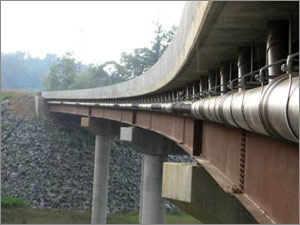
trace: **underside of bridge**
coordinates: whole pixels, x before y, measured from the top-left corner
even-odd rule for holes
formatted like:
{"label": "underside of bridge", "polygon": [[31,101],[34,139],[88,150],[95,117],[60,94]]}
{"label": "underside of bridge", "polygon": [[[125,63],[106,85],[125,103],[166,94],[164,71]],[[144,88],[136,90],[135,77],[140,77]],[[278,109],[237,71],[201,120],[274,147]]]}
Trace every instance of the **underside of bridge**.
{"label": "underside of bridge", "polygon": [[[299,55],[299,2],[210,2],[201,1],[186,3],[180,25],[170,45],[157,63],[144,74],[134,79],[116,85],[93,89],[66,91],[43,92],[41,96],[50,112],[82,116],[82,125],[96,134],[96,150],[100,153],[95,161],[103,164],[102,172],[107,169],[107,135],[121,133],[121,139],[143,150],[144,157],[142,217],[141,223],[164,223],[164,218],[161,197],[170,199],[180,207],[203,222],[214,223],[299,223]],[[94,169],[94,191],[95,201],[93,223],[105,222],[105,211],[99,204],[106,205],[105,194],[99,197],[99,187],[106,194],[107,174],[97,174],[100,167]],[[194,161],[188,164],[164,162],[165,155],[179,153],[182,148]]]}

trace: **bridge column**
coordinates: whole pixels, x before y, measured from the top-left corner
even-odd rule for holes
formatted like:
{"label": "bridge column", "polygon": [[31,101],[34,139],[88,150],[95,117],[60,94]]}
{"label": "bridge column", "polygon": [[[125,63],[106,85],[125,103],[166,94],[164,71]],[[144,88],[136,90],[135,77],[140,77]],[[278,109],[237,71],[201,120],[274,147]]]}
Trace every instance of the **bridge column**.
{"label": "bridge column", "polygon": [[167,161],[167,155],[156,155],[144,154],[143,167],[142,192],[141,207],[142,205],[141,221],[139,221],[143,224],[161,224],[165,223],[165,203],[162,197],[162,174],[163,162]]}
{"label": "bridge column", "polygon": [[109,146],[109,135],[110,127],[108,123],[97,121],[86,117],[81,119],[81,126],[85,128],[96,135],[95,140],[95,146],[94,169],[93,188],[92,207],[91,224],[106,224],[106,216],[107,200],[108,188],[109,166],[110,149]]}
{"label": "bridge column", "polygon": [[153,132],[144,130],[144,129],[133,127],[121,127],[120,138],[122,142],[133,146],[136,151],[143,153],[141,185],[141,192],[140,196],[141,200],[140,205],[140,223],[145,224],[161,224],[165,222],[165,203],[162,197],[162,174],[163,164],[167,159],[168,155],[178,155],[186,154],[180,147],[166,138]]}

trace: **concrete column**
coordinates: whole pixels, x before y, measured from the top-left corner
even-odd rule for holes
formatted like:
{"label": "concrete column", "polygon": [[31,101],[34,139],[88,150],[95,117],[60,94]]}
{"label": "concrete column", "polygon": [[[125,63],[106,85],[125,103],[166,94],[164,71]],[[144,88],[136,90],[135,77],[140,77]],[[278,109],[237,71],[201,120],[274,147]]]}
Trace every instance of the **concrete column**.
{"label": "concrete column", "polygon": [[143,183],[144,171],[144,155],[146,154],[142,154],[141,161],[142,162],[141,165],[141,173],[140,188],[140,197],[139,212],[139,222],[141,225],[142,221],[142,217],[143,207],[142,209],[143,205],[142,206],[143,202],[143,185],[144,181]]}
{"label": "concrete column", "polygon": [[143,164],[143,173],[142,196],[142,217],[141,215],[142,224],[161,224],[165,223],[165,203],[162,197],[162,174],[163,162],[167,161],[167,156],[163,155],[156,155],[144,154]]}
{"label": "concrete column", "polygon": [[121,127],[120,134],[120,139],[122,143],[126,143],[134,147],[135,150],[143,153],[142,163],[140,195],[140,212],[139,221],[143,224],[161,224],[165,222],[165,204],[162,195],[162,176],[163,162],[167,161],[167,155],[179,155],[186,154],[177,144],[160,135],[150,131],[135,127]]}
{"label": "concrete column", "polygon": [[37,92],[35,96],[34,97],[35,112],[37,118],[38,117],[41,115],[48,115],[49,111],[48,109],[48,105],[44,103],[42,96],[41,97],[41,92]]}
{"label": "concrete column", "polygon": [[94,172],[93,194],[92,203],[92,216],[91,220],[92,224],[106,224],[106,216],[107,198],[108,188],[109,166],[109,157],[110,153],[109,144],[109,137],[102,135],[96,135],[95,148]]}

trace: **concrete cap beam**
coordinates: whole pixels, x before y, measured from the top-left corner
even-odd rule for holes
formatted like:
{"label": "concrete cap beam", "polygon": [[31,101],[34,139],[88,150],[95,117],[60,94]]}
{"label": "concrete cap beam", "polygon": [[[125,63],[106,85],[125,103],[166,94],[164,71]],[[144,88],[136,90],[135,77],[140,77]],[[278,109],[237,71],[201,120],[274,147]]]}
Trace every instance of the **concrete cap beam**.
{"label": "concrete cap beam", "polygon": [[134,147],[135,150],[142,153],[154,155],[181,155],[186,154],[184,150],[181,148],[175,143],[163,136],[147,130],[136,127],[121,127],[120,134],[120,140],[124,143],[128,144]]}

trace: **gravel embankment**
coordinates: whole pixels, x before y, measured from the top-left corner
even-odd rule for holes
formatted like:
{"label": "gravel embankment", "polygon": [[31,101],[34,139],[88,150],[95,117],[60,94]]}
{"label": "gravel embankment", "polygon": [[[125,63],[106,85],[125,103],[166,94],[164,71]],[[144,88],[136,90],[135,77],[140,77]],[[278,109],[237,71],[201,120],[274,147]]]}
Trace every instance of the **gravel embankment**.
{"label": "gravel embankment", "polygon": [[[91,209],[93,173],[94,155],[94,137],[79,126],[79,119],[74,117],[46,117],[30,120],[22,116],[17,116],[7,107],[8,103],[6,100],[2,105],[1,111],[2,115],[2,130],[1,134],[2,142],[1,172],[2,195],[6,195],[23,198],[34,206],[39,207],[72,209]],[[135,152],[129,147],[121,145],[116,137],[111,142],[110,173],[109,182],[108,211],[111,213],[123,211],[138,211],[139,205],[139,195],[141,156],[139,153]],[[189,156],[182,156],[180,157],[169,157],[170,161],[188,160]],[[168,211],[174,212],[179,209],[169,202],[166,203]]]}

